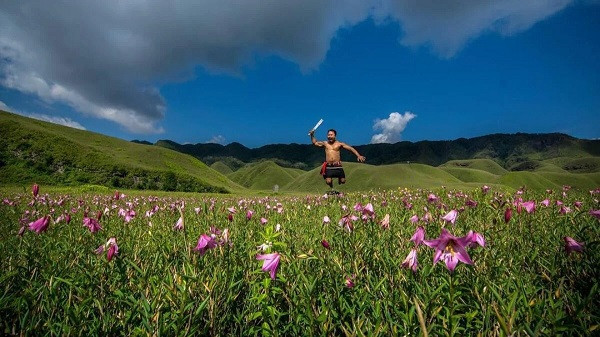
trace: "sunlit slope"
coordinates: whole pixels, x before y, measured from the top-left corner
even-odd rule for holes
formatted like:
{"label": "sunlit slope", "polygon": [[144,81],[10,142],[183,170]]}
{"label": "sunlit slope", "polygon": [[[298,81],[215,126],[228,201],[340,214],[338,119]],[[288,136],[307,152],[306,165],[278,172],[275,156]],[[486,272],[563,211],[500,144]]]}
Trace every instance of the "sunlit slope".
{"label": "sunlit slope", "polygon": [[487,172],[493,175],[502,175],[507,173],[508,171],[494,161],[490,159],[469,159],[465,160],[452,160],[445,163],[439,166],[441,168],[461,168],[474,169]]}
{"label": "sunlit slope", "polygon": [[566,171],[574,173],[587,173],[600,172],[600,157],[584,157],[580,158],[563,157],[555,158],[543,161],[557,166]]}
{"label": "sunlit slope", "polygon": [[210,168],[224,175],[226,175],[232,173],[233,171],[231,168],[221,161],[218,161],[210,165]]}
{"label": "sunlit slope", "polygon": [[459,167],[438,167],[442,170],[450,174],[458,179],[463,182],[469,182],[487,184],[496,183],[500,176],[484,171],[476,169],[465,168]]}
{"label": "sunlit slope", "polygon": [[157,146],[139,144],[83,130],[75,129],[0,111],[0,184],[21,184],[32,182],[60,185],[96,184],[115,187],[149,189],[218,192],[236,191],[243,188],[191,156]]}
{"label": "sunlit slope", "polygon": [[[451,186],[466,186],[468,185],[441,169],[423,164],[398,164],[375,166],[366,164],[350,163],[345,163],[344,168],[347,179],[347,184],[339,188],[341,190],[350,191],[354,191],[376,189],[385,189],[403,187],[428,188],[438,187],[442,185]],[[285,186],[285,190],[296,191],[310,191],[315,192],[324,191],[328,189],[319,173],[320,167],[301,175],[289,184]],[[334,180],[337,189],[337,180]]]}
{"label": "sunlit slope", "polygon": [[258,190],[271,190],[276,185],[282,187],[288,184],[297,177],[306,172],[299,169],[287,168],[282,167],[271,161],[263,161],[261,162],[249,164],[228,175],[231,180],[247,188]]}

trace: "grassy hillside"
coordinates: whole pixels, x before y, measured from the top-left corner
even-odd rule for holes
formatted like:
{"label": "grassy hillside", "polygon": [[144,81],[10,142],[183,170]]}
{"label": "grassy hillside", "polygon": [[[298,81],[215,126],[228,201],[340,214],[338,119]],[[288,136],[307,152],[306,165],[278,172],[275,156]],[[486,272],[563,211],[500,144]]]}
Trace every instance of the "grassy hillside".
{"label": "grassy hillside", "polygon": [[562,157],[555,158],[546,160],[544,161],[548,163],[552,164],[561,168],[566,171],[577,173],[587,173],[600,172],[600,157],[584,157],[580,158]]}
{"label": "grassy hillside", "polygon": [[463,168],[457,167],[440,167],[440,169],[452,175],[461,181],[466,182],[470,182],[486,184],[495,183],[499,180],[499,175],[495,175],[488,172],[476,169]]}
{"label": "grassy hillside", "polygon": [[211,169],[198,160],[188,155],[156,146],[139,144],[87,131],[75,129],[20,116],[0,110],[0,184],[26,184],[34,182],[55,185],[74,185],[93,184],[109,186],[117,188],[152,189],[172,191],[227,192],[242,188],[223,175]]}
{"label": "grassy hillside", "polygon": [[[124,141],[119,139],[36,120],[0,111],[0,185],[25,185],[35,182],[42,184],[61,186],[103,185],[109,188],[204,192],[249,192],[246,188],[262,192],[272,190],[274,185],[278,185],[281,191],[322,193],[328,189],[319,173],[319,166],[307,171],[296,168],[298,162],[279,159],[259,161],[247,164],[233,156],[211,157],[210,167],[193,157],[167,148],[180,148],[176,143],[165,141],[159,146]],[[600,186],[600,157],[585,155],[586,151],[595,151],[592,145],[571,148],[561,143],[560,150],[551,150],[560,157],[549,158],[548,144],[536,144],[544,152],[536,153],[521,149],[521,159],[504,168],[497,159],[478,158],[462,160],[451,160],[437,167],[411,162],[382,165],[359,164],[353,161],[344,162],[348,183],[338,189],[344,191],[355,191],[375,189],[394,189],[399,187],[434,188],[442,185],[459,188],[479,186],[486,184],[516,188],[526,186],[531,189],[553,189],[568,185],[581,189],[592,189]],[[447,150],[468,155],[468,139],[444,143]],[[440,147],[430,147],[431,143],[419,142],[419,156],[439,155]],[[244,153],[245,149],[241,144],[231,144],[226,147],[229,155]],[[393,150],[399,143],[372,147],[373,151],[383,151],[381,155]],[[265,153],[287,149],[280,145],[264,146]],[[322,157],[322,150],[312,147],[313,151]],[[224,148],[217,144],[207,144],[214,149]],[[568,141],[575,145],[579,140],[567,137]],[[553,144],[557,139],[540,137]],[[292,147],[297,150],[303,146],[296,144]],[[569,153],[581,157],[568,157]]]}
{"label": "grassy hillside", "polygon": [[[442,169],[422,164],[398,164],[375,166],[366,164],[350,163],[345,163],[344,168],[347,179],[347,184],[340,187],[336,184],[338,179],[334,180],[336,189],[343,191],[355,191],[375,189],[394,189],[400,187],[427,188],[438,188],[443,185],[450,187],[462,188],[467,187],[478,186],[481,184],[473,184],[462,181]],[[284,190],[295,191],[302,191],[322,193],[328,189],[319,173],[320,168],[316,168],[301,175],[284,187]]]}
{"label": "grassy hillside", "polygon": [[216,171],[224,175],[226,175],[232,173],[233,171],[231,168],[221,161],[217,161],[210,165],[211,168]]}
{"label": "grassy hillside", "polygon": [[265,161],[261,162],[249,164],[228,175],[231,180],[247,188],[258,190],[271,190],[276,185],[283,187],[305,172],[298,169],[286,168],[282,167],[271,161]]}
{"label": "grassy hillside", "polygon": [[467,160],[451,160],[439,166],[445,168],[463,168],[474,169],[487,172],[493,175],[502,175],[507,173],[507,170],[505,169],[496,162],[490,159],[471,159]]}
{"label": "grassy hillside", "polygon": [[[533,190],[560,189],[565,184],[581,190],[588,190],[600,186],[600,173],[575,174],[567,172],[562,173],[542,171],[538,172],[523,171],[519,172],[507,172],[501,175],[495,175],[483,170],[451,166],[436,167],[420,164],[398,164],[375,166],[366,164],[346,163],[344,166],[348,182],[341,187],[335,184],[335,188],[342,191],[358,191],[374,189],[392,189],[400,187],[419,188],[436,188],[443,185],[452,188],[469,188],[478,187],[484,184],[510,188],[519,188],[523,186]],[[328,189],[319,173],[319,167],[299,176],[282,189],[286,191],[301,191],[323,193]]]}

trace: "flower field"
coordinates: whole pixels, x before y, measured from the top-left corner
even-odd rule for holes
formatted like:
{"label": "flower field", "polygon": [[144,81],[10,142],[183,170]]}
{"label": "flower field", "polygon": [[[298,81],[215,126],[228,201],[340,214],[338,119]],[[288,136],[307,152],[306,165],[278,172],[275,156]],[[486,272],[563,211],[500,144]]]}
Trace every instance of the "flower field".
{"label": "flower field", "polygon": [[600,190],[576,191],[567,187],[552,191],[500,191],[486,186],[466,191],[445,189],[374,191],[342,195],[270,196],[155,196],[148,194],[53,194],[34,184],[31,191],[19,194],[4,192],[0,209],[0,335],[245,335],[409,335],[416,336],[597,335],[600,330],[600,248]]}

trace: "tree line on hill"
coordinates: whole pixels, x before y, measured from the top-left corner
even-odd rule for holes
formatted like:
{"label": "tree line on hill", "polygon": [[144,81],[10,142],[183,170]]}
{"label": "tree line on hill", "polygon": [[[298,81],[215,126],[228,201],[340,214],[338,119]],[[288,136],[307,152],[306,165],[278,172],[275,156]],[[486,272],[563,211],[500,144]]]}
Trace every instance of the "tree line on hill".
{"label": "tree line on hill", "polygon": [[[515,134],[493,134],[468,139],[464,138],[445,141],[426,141],[412,142],[404,141],[392,144],[373,144],[354,146],[358,151],[367,158],[367,163],[374,165],[413,162],[436,166],[440,165],[450,160],[473,159],[492,159],[506,169],[516,169],[533,159],[538,160],[560,157],[575,157],[600,156],[600,140],[592,140],[580,139],[560,133],[535,134],[517,133]],[[208,165],[220,160],[235,170],[245,163],[271,159],[281,166],[297,168],[306,170],[311,169],[323,162],[324,155],[322,150],[310,144],[272,144],[254,148],[248,148],[238,142],[225,145],[211,143],[181,144],[168,140],[160,140],[153,145],[167,148],[194,156]],[[355,161],[354,155],[346,151],[342,151],[342,161]],[[149,143],[135,140],[138,143]]]}

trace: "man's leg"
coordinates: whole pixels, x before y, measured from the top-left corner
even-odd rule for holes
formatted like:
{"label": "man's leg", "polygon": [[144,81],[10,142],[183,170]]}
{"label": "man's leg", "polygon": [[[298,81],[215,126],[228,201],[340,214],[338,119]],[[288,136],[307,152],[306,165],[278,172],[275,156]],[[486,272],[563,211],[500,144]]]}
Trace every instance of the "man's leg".
{"label": "man's leg", "polygon": [[333,183],[332,178],[329,177],[325,179],[326,184],[330,186],[330,188],[333,188]]}
{"label": "man's leg", "polygon": [[340,177],[338,180],[338,184],[345,184],[346,180],[345,181],[345,177]]}

